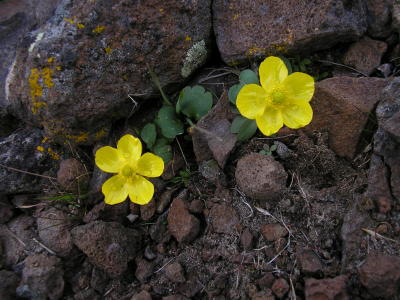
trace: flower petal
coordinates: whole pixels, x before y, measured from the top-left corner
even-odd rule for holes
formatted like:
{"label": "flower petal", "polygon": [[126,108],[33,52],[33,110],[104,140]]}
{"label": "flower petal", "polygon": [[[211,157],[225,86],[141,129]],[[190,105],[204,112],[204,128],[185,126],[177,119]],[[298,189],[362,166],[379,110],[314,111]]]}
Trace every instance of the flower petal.
{"label": "flower petal", "polygon": [[164,168],[164,163],[163,159],[158,156],[151,153],[146,153],[138,160],[137,165],[137,167],[136,172],[141,175],[148,177],[156,177],[160,176],[163,172]]}
{"label": "flower petal", "polygon": [[140,205],[144,205],[148,203],[152,199],[154,192],[154,187],[152,183],[143,177],[138,175],[132,178],[132,179],[128,181],[128,186],[127,184],[129,196],[131,201]]}
{"label": "flower petal", "polygon": [[105,181],[102,187],[102,191],[105,196],[105,203],[112,205],[117,204],[122,202],[127,198],[128,194],[127,186],[126,184],[126,180],[123,176],[119,175],[116,175]]}
{"label": "flower petal", "polygon": [[264,110],[267,103],[267,95],[265,91],[261,86],[254,84],[248,84],[243,87],[238,94],[236,104],[239,111],[243,116],[249,119],[254,119],[258,116],[262,114]]}
{"label": "flower petal", "polygon": [[260,130],[264,135],[269,136],[279,131],[279,130],[283,125],[283,121],[281,111],[277,109],[272,106],[268,106],[265,110],[263,115],[260,116],[256,118],[257,125]]}
{"label": "flower petal", "polygon": [[286,66],[284,62],[278,57],[270,56],[261,63],[259,67],[259,74],[261,86],[268,92],[272,90],[276,85],[284,81],[288,75],[288,71]]}
{"label": "flower petal", "polygon": [[108,146],[104,146],[106,147],[102,147],[96,151],[95,158],[95,162],[96,164],[102,171],[112,173],[118,173],[122,166],[123,166],[124,160],[119,151],[115,148]]}
{"label": "flower petal", "polygon": [[283,85],[285,89],[289,94],[291,99],[298,101],[304,101],[308,102],[312,99],[314,92],[315,88],[314,79],[313,77],[307,74],[299,72],[296,72],[291,74],[284,80]]}
{"label": "flower petal", "polygon": [[141,141],[137,138],[129,134],[127,134],[120,138],[118,142],[117,147],[118,150],[124,158],[132,163],[135,163],[140,157],[142,153],[142,146]]}
{"label": "flower petal", "polygon": [[283,121],[286,126],[290,128],[295,129],[306,126],[311,122],[313,115],[313,111],[310,104],[305,101],[294,101],[286,105],[282,110]]}

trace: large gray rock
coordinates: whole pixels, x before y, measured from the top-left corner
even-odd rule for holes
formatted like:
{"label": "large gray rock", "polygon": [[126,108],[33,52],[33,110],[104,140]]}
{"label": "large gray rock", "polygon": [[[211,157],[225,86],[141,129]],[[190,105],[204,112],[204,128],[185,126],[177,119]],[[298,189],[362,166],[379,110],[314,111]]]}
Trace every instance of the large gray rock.
{"label": "large gray rock", "polygon": [[165,2],[160,0],[138,1],[119,0],[115,1],[81,1],[63,0],[52,19],[27,37],[24,45],[20,47],[14,64],[8,75],[6,88],[8,105],[13,113],[24,119],[43,126],[49,136],[57,137],[61,140],[69,139],[77,143],[91,143],[105,135],[112,120],[116,118],[127,117],[136,106],[127,96],[132,94],[135,99],[147,99],[156,96],[158,92],[149,75],[149,67],[153,70],[166,90],[171,90],[191,75],[194,70],[204,63],[208,55],[207,49],[211,33],[211,21],[210,0],[182,2],[177,0]]}
{"label": "large gray rock", "polygon": [[357,40],[366,30],[366,13],[364,1],[360,0],[348,1],[343,0],[309,1],[287,0],[269,0],[265,1],[259,0],[215,0],[213,4],[214,30],[217,38],[217,44],[223,60],[227,63],[232,65],[246,61],[250,58],[260,58],[275,54],[292,54],[306,53],[329,48],[335,44]]}
{"label": "large gray rock", "polygon": [[76,227],[71,231],[73,241],[76,246],[87,255],[91,263],[103,270],[111,277],[115,277],[120,275],[128,269],[128,262],[135,258],[141,246],[141,236],[139,232],[135,230],[126,228],[120,224],[115,222],[108,222],[96,221],[89,224]]}
{"label": "large gray rock", "polygon": [[[40,192],[44,185],[50,184],[48,179],[39,176],[42,175],[55,175],[58,165],[58,160],[59,156],[52,147],[44,148],[42,142],[43,138],[42,131],[38,129],[31,129],[27,128],[18,131],[7,137],[0,140],[0,167],[0,193],[8,194],[15,193],[22,193],[26,192],[31,193]],[[38,174],[38,177],[32,174]],[[25,173],[30,172],[31,174]]]}
{"label": "large gray rock", "polygon": [[382,0],[378,1],[374,0],[366,0],[367,8],[368,33],[371,37],[380,39],[385,38],[390,35],[391,29],[391,14],[392,6],[395,1],[393,0]]}

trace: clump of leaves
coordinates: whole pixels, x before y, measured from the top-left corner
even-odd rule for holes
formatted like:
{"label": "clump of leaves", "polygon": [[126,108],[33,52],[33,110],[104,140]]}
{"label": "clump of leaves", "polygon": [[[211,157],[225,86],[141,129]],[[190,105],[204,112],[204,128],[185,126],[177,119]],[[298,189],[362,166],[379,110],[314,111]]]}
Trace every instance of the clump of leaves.
{"label": "clump of leaves", "polygon": [[170,182],[176,185],[182,185],[186,187],[188,187],[190,180],[191,175],[192,175],[190,170],[188,169],[187,169],[179,172],[179,175],[174,177],[175,178],[170,179]]}
{"label": "clump of leaves", "polygon": [[258,152],[261,154],[266,155],[272,155],[273,152],[277,150],[277,146],[278,145],[274,144],[270,146],[266,144],[262,147],[264,148]]}

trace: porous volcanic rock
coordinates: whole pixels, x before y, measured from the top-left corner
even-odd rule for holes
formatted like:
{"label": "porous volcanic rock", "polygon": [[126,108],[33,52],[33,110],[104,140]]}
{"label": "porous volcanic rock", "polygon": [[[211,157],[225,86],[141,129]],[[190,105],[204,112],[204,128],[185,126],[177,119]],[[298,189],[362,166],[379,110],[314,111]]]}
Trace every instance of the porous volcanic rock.
{"label": "porous volcanic rock", "polygon": [[18,276],[14,273],[6,270],[0,270],[0,291],[1,299],[4,300],[14,300],[16,297],[16,289],[18,285],[19,280]]}
{"label": "porous volcanic rock", "polygon": [[271,242],[272,241],[276,241],[283,237],[287,236],[288,232],[285,227],[281,225],[278,223],[271,223],[273,224],[269,224],[265,225],[260,229],[261,233],[266,240]]}
{"label": "porous volcanic rock", "polygon": [[305,296],[307,300],[318,300],[322,299],[331,300],[348,300],[349,298],[346,290],[346,286],[347,276],[342,275],[334,278],[317,279],[311,278],[305,280]]}
{"label": "porous volcanic rock", "polygon": [[188,243],[194,240],[197,236],[200,230],[200,221],[193,215],[189,213],[186,201],[179,197],[178,197],[173,200],[168,215],[168,228],[170,233],[175,237],[178,242],[183,243]]}
{"label": "porous volcanic rock", "polygon": [[115,277],[122,274],[128,268],[128,262],[134,259],[141,245],[141,237],[140,233],[133,229],[124,228],[121,224],[114,222],[108,222],[96,221],[86,225],[82,225],[74,228],[71,232],[73,241],[76,246],[87,255],[90,261],[95,265],[106,272],[111,277]]}
{"label": "porous volcanic rock", "polygon": [[366,30],[366,13],[364,1],[359,0],[349,1],[325,0],[327,1],[269,0],[265,1],[259,0],[215,0],[213,4],[214,29],[219,50],[224,61],[231,65],[246,61],[250,58],[279,54],[307,53],[328,48],[339,42],[349,42],[357,40]]}
{"label": "porous volcanic rock", "polygon": [[89,182],[89,178],[87,170],[83,164],[78,160],[74,158],[70,158],[61,161],[59,169],[57,173],[57,180],[58,182],[64,190],[73,193],[80,193],[85,191]]}
{"label": "porous volcanic rock", "polygon": [[53,18],[30,34],[18,50],[16,58],[7,78],[7,103],[11,111],[22,119],[44,127],[48,135],[63,141],[68,140],[80,144],[90,144],[106,135],[112,120],[121,117],[126,117],[136,106],[129,97],[130,94],[136,100],[153,98],[157,90],[149,75],[149,70],[152,69],[167,92],[173,90],[207,60],[209,39],[211,35],[211,13],[209,0],[189,2],[156,0],[133,2],[128,0],[108,1],[92,1],[86,2],[63,0],[59,6]]}
{"label": "porous volcanic rock", "polygon": [[239,218],[234,208],[230,206],[223,204],[215,204],[211,209],[209,214],[211,222],[212,227],[215,232],[222,233],[230,234],[234,233],[238,231],[238,226],[240,222]]}
{"label": "porous volcanic rock", "polygon": [[19,130],[11,135],[0,140],[0,161],[3,166],[0,169],[0,193],[8,194],[15,193],[25,193],[23,192],[34,193],[41,192],[45,184],[49,184],[49,180],[32,174],[23,173],[24,171],[41,175],[46,175],[46,173],[50,175],[54,174],[58,164],[57,160],[58,156],[55,152],[50,152],[47,150],[53,148],[40,148],[43,137],[41,130],[33,128],[27,128]]}
{"label": "porous volcanic rock", "polygon": [[235,174],[236,182],[242,191],[249,197],[259,200],[272,200],[277,198],[284,190],[286,186],[287,174],[283,167],[279,162],[275,161],[273,157],[269,155],[264,155],[256,153],[251,153],[241,158],[238,162]]}
{"label": "porous volcanic rock", "polygon": [[368,289],[369,293],[376,297],[392,298],[400,292],[400,258],[396,256],[392,256],[376,254],[369,254],[363,265],[359,268],[360,282]]}
{"label": "porous volcanic rock", "polygon": [[44,254],[34,254],[26,258],[22,274],[22,280],[17,290],[17,295],[21,297],[32,299],[45,299],[54,300],[61,299],[63,294],[64,288],[63,270],[61,267],[61,260],[57,257]]}
{"label": "porous volcanic rock", "polygon": [[59,255],[63,257],[67,256],[71,251],[73,247],[73,244],[71,235],[70,230],[72,226],[72,222],[73,216],[69,215],[60,209],[54,208],[50,208],[41,212],[40,212],[36,220],[37,224],[38,233],[40,238],[44,244]]}
{"label": "porous volcanic rock", "polygon": [[374,78],[355,78],[343,76],[344,77],[335,77],[323,80],[316,84],[316,90],[311,104],[314,112],[312,121],[308,126],[304,127],[305,131],[310,134],[314,131],[327,131],[329,134],[329,146],[337,155],[346,157],[353,158],[356,153],[359,140],[364,129],[369,119],[369,115],[373,110],[376,104],[380,99],[381,92],[388,82],[386,79]]}
{"label": "porous volcanic rock", "polygon": [[387,44],[384,42],[376,40],[373,40],[365,36],[363,39],[352,44],[347,51],[344,56],[343,60],[344,64],[349,65],[362,72],[367,75],[371,74],[374,70],[377,67],[381,64],[381,60],[387,49]]}
{"label": "porous volcanic rock", "polygon": [[392,6],[395,2],[392,0],[383,0],[379,1],[373,0],[366,0],[367,8],[367,24],[368,22],[367,32],[371,37],[381,39],[385,38],[390,35],[391,29],[391,16]]}
{"label": "porous volcanic rock", "polygon": [[14,214],[13,207],[6,198],[6,197],[0,195],[0,224],[3,224],[7,222],[12,218]]}

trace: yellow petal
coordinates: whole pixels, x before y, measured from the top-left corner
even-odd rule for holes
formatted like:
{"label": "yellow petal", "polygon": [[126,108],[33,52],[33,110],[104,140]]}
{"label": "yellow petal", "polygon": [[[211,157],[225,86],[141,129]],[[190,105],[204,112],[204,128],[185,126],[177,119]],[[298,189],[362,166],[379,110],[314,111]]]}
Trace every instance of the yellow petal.
{"label": "yellow petal", "polygon": [[95,156],[95,162],[98,167],[103,171],[111,173],[118,173],[122,166],[123,166],[124,160],[123,158],[118,150],[114,148],[109,146],[105,146],[97,150]]}
{"label": "yellow petal", "polygon": [[117,147],[118,150],[124,158],[132,163],[134,163],[140,158],[142,151],[142,146],[141,141],[137,138],[129,134],[127,134],[120,138],[118,142]]}
{"label": "yellow petal", "polygon": [[122,176],[120,175],[116,175],[105,181],[102,187],[102,191],[105,196],[105,200],[104,201],[108,204],[112,205],[117,204],[122,202],[126,199],[128,195],[128,191],[126,183],[126,179]]}
{"label": "yellow petal", "polygon": [[262,114],[264,110],[267,103],[267,95],[265,91],[261,86],[254,84],[250,84],[244,86],[240,91],[237,97],[236,105],[240,113],[245,117],[249,119],[254,119],[258,116]]}
{"label": "yellow petal", "polygon": [[131,201],[138,204],[143,205],[147,204],[152,199],[154,192],[154,187],[152,183],[146,179],[141,176],[137,175],[128,181],[128,186],[127,184],[129,196]]}
{"label": "yellow petal", "polygon": [[288,71],[286,66],[284,62],[278,57],[270,56],[263,61],[260,65],[259,70],[259,74],[261,86],[268,92],[269,92],[278,84],[284,81],[288,75]]}
{"label": "yellow petal", "polygon": [[160,176],[163,172],[164,168],[164,163],[163,159],[158,156],[151,153],[145,153],[138,161],[137,163],[137,167],[136,172],[141,175],[148,177],[156,177]]}
{"label": "yellow petal", "polygon": [[279,130],[283,125],[282,115],[280,110],[277,109],[272,106],[268,106],[260,117],[257,117],[256,120],[257,125],[260,130],[264,135],[269,136],[279,131]]}
{"label": "yellow petal", "polygon": [[299,72],[296,72],[289,75],[285,80],[283,84],[284,88],[288,93],[290,98],[297,101],[304,101],[308,102],[312,99],[314,92],[315,86],[313,77],[307,74]]}
{"label": "yellow petal", "polygon": [[313,112],[311,106],[308,102],[304,101],[300,101],[289,103],[282,109],[283,122],[286,126],[290,128],[295,129],[308,125],[311,121],[313,116]]}

